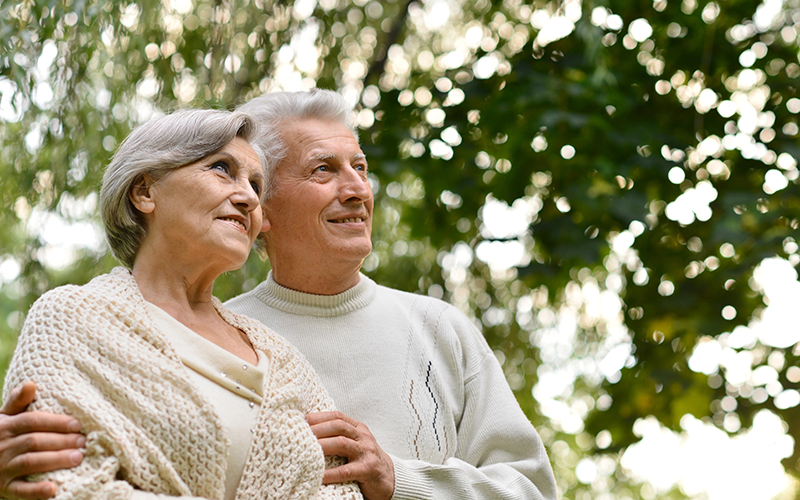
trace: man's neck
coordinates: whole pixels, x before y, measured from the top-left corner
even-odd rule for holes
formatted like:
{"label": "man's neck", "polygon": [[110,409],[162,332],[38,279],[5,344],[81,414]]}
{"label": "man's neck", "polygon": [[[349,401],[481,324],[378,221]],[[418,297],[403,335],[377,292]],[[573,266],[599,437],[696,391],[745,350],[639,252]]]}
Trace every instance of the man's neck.
{"label": "man's neck", "polygon": [[272,267],[272,278],[278,284],[289,289],[305,293],[317,295],[335,295],[346,291],[357,285],[360,280],[360,269],[352,273],[348,273],[344,276],[321,272],[315,273],[301,273],[299,274],[284,272],[279,268]]}

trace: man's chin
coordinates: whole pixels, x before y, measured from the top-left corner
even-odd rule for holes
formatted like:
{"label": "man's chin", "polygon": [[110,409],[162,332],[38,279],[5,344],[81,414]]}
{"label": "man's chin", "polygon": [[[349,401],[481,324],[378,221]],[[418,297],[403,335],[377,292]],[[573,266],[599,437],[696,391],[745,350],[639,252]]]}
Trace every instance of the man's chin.
{"label": "man's chin", "polygon": [[339,245],[335,253],[343,260],[349,260],[361,262],[372,252],[372,246],[371,242],[355,242],[351,241],[340,245]]}

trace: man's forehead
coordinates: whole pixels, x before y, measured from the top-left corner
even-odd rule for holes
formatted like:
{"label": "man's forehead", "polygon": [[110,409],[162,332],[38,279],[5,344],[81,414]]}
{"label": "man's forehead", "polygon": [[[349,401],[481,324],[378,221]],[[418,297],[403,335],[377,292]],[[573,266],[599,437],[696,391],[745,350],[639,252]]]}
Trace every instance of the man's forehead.
{"label": "man's forehead", "polygon": [[295,157],[300,163],[338,159],[344,161],[365,161],[366,158],[353,131],[341,122],[334,120],[311,118],[304,118],[298,120],[284,123],[281,129],[281,134],[288,154]]}

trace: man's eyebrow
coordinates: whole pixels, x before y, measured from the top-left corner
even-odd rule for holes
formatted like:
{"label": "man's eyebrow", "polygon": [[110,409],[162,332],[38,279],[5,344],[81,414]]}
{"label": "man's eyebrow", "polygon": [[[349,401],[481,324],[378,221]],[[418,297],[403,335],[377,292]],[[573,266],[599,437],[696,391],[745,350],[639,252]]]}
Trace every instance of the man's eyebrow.
{"label": "man's eyebrow", "polygon": [[[319,153],[309,157],[309,162],[322,161],[328,160],[337,158],[334,153]],[[352,156],[352,160],[367,160],[365,153],[358,153]]]}
{"label": "man's eyebrow", "polygon": [[318,154],[312,155],[309,159],[309,161],[313,162],[314,161],[318,161],[327,160],[335,158],[336,155],[332,153],[320,153]]}

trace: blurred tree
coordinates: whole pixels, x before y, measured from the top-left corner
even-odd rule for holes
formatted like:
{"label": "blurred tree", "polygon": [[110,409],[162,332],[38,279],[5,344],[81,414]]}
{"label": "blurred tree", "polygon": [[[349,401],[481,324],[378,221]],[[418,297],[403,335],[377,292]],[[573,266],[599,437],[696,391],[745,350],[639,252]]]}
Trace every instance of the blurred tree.
{"label": "blurred tree", "polygon": [[[524,409],[540,429],[550,451],[562,496],[588,498],[613,491],[615,497],[653,498],[652,488],[629,479],[619,464],[620,453],[639,439],[634,423],[650,415],[677,431],[685,414],[706,419],[733,434],[750,425],[757,411],[768,410],[780,415],[797,443],[800,417],[798,326],[771,324],[766,334],[742,327],[761,318],[770,299],[757,275],[764,258],[780,256],[788,273],[798,266],[798,155],[800,2],[691,0],[619,1],[450,1],[298,0],[292,5],[276,0],[178,0],[123,2],[104,0],[24,0],[0,2],[0,142],[0,246],[1,361],[5,367],[27,307],[45,290],[68,282],[83,282],[115,265],[105,248],[94,211],[102,169],[129,129],[153,115],[183,106],[232,107],[263,92],[314,87],[337,88],[356,105],[376,197],[375,246],[363,269],[382,284],[446,299],[479,321]],[[244,268],[219,280],[216,293],[223,299],[254,287],[269,266],[252,256]],[[799,477],[800,446],[784,462],[787,471]],[[578,474],[578,460],[593,460],[595,474]],[[661,498],[683,496],[676,488]],[[725,360],[745,359],[744,368]]]}

